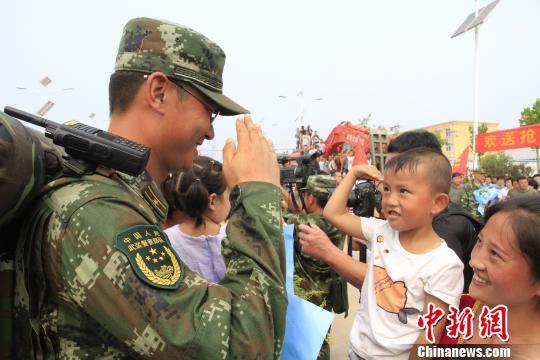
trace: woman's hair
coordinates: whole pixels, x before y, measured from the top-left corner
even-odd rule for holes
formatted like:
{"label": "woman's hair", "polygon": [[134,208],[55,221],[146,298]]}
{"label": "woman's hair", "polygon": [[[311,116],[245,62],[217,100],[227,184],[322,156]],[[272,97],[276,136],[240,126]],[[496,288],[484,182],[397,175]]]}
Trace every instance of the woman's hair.
{"label": "woman's hair", "polygon": [[193,166],[191,170],[170,174],[163,184],[163,192],[169,206],[169,218],[171,217],[174,210],[178,210],[190,217],[196,219],[195,226],[198,227],[204,223],[202,215],[208,208],[210,194],[214,193],[219,196],[223,194],[227,186],[226,181],[223,175],[221,163],[207,156],[196,156],[193,161]]}
{"label": "woman's hair", "polygon": [[510,219],[511,227],[518,241],[519,247],[521,251],[530,262],[533,276],[535,280],[540,281],[540,201],[536,198],[511,198],[506,201],[499,202],[487,209],[484,218],[486,223],[492,216],[498,212],[504,212],[508,214]]}

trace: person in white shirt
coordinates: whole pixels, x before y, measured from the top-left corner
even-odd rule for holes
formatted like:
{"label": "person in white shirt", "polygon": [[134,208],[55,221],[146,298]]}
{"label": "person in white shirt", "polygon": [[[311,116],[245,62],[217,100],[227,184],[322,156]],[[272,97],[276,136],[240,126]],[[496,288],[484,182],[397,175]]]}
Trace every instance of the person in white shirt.
{"label": "person in white shirt", "polygon": [[[445,156],[436,151],[425,148],[416,148],[397,155],[385,165],[384,179],[375,167],[367,165],[353,167],[331,197],[324,210],[325,218],[343,232],[366,241],[371,254],[368,264],[361,263],[350,257],[332,244],[321,230],[315,226],[302,226],[300,235],[303,252],[327,263],[340,275],[356,287],[362,288],[360,306],[350,334],[350,359],[408,359],[413,346],[428,343],[426,334],[418,325],[419,316],[427,312],[430,303],[447,313],[450,305],[457,306],[463,289],[463,265],[459,258],[433,230],[432,218],[448,206],[449,199],[448,194],[452,168]],[[358,177],[382,182],[383,201],[382,206],[386,219],[360,218],[349,213],[346,208],[348,196]],[[445,328],[445,321],[439,321],[433,328],[435,344]]]}
{"label": "person in white shirt", "polygon": [[311,146],[311,139],[310,135],[306,132],[305,131],[302,135],[302,147],[307,147]]}
{"label": "person in white shirt", "polygon": [[328,165],[328,161],[325,155],[323,154],[319,156],[319,165],[320,171],[327,173],[329,172]]}
{"label": "person in white shirt", "polygon": [[223,278],[226,270],[225,262],[221,253],[221,243],[226,234],[226,226],[225,221],[230,210],[229,194],[221,163],[206,156],[196,156],[193,161],[193,168],[187,171],[171,174],[163,185],[163,192],[169,206],[169,212],[168,219],[164,226],[165,232],[170,240],[172,247],[187,266],[210,282],[217,283]]}
{"label": "person in white shirt", "polygon": [[320,138],[317,132],[318,131],[314,131],[312,136],[311,139],[311,144],[314,146],[318,146],[320,143]]}

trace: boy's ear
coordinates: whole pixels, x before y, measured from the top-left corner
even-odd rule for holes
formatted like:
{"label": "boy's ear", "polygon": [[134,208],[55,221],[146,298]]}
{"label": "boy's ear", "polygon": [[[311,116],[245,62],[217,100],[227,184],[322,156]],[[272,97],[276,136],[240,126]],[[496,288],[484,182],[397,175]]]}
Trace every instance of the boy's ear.
{"label": "boy's ear", "polygon": [[537,298],[537,302],[538,300],[540,303],[540,281],[536,281],[536,289],[535,294]]}
{"label": "boy's ear", "polygon": [[449,202],[449,198],[448,194],[442,193],[437,193],[435,196],[432,208],[432,213],[434,216],[440,213],[441,212],[448,206]]}

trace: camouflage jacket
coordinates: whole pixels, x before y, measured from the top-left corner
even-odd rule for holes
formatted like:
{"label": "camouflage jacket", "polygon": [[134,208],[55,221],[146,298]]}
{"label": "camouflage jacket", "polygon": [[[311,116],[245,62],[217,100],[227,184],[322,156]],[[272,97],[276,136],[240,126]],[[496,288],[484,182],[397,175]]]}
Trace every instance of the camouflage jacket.
{"label": "camouflage jacket", "polygon": [[330,297],[330,285],[333,279],[339,277],[326,263],[311,257],[301,252],[297,226],[300,224],[315,224],[325,232],[335,246],[343,250],[345,239],[345,234],[326,221],[321,214],[297,214],[290,212],[285,212],[284,217],[287,223],[295,224],[294,237],[294,267],[296,279],[295,284],[295,293],[309,301],[328,310],[332,310],[332,300]]}
{"label": "camouflage jacket", "polygon": [[[222,359],[234,358],[259,359],[279,358],[284,334],[287,302],[285,287],[285,257],[281,230],[280,193],[278,188],[266,183],[243,183],[233,189],[231,195],[232,210],[223,247],[223,255],[228,265],[225,277],[219,284],[210,284],[187,268],[171,250],[167,237],[157,226],[167,214],[166,202],[146,172],[136,178],[114,172],[109,178],[98,173],[78,178],[60,178],[48,184],[38,202],[32,209],[20,238],[15,261],[16,272],[15,323],[17,358],[81,358]],[[24,325],[30,322],[32,327],[29,334]],[[32,346],[24,342],[33,338]]]}
{"label": "camouflage jacket", "polygon": [[470,214],[477,219],[481,219],[482,217],[478,211],[478,204],[473,194],[475,190],[476,190],[483,185],[477,185],[471,180],[466,180],[464,184],[464,188],[461,199],[461,204],[464,209]]}

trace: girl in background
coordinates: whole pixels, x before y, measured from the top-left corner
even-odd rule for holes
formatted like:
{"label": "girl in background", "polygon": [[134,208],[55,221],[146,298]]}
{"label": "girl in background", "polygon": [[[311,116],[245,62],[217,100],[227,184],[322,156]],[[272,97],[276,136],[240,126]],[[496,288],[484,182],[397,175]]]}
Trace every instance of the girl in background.
{"label": "girl in background", "polygon": [[170,240],[172,246],[184,263],[192,270],[211,282],[217,283],[223,278],[226,268],[221,252],[221,241],[225,237],[226,219],[230,210],[229,193],[225,179],[223,175],[221,163],[206,156],[198,156],[194,159],[192,170],[171,174],[163,185],[163,192],[169,206],[168,221],[164,224],[165,232]]}

